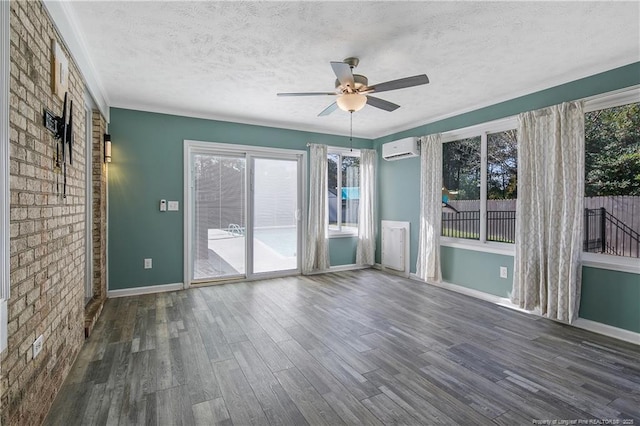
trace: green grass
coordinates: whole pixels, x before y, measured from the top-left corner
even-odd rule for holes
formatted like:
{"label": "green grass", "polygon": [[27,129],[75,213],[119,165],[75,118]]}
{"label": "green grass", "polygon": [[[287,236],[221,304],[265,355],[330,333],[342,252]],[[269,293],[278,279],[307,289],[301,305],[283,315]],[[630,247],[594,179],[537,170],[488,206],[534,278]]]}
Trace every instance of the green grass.
{"label": "green grass", "polygon": [[[452,238],[458,238],[475,240],[479,240],[480,236],[479,233],[469,232],[460,231],[452,228],[444,228],[442,234],[444,236]],[[495,237],[487,241],[493,242],[510,243],[514,243],[514,241],[509,239]]]}

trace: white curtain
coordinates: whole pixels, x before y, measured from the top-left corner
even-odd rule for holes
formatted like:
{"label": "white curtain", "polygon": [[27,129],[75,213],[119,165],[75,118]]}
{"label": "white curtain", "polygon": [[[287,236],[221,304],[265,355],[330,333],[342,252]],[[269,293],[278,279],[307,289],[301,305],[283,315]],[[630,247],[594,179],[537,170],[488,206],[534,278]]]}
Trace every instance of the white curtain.
{"label": "white curtain", "polygon": [[538,307],[542,314],[553,319],[571,322],[577,318],[580,297],[581,273],[580,257],[582,248],[584,174],[584,115],[582,102],[571,102],[532,112],[523,113],[519,117],[518,140],[518,192],[516,218],[516,253],[512,301],[525,309],[532,310]]}
{"label": "white curtain", "polygon": [[417,276],[423,280],[441,282],[440,255],[440,241],[442,210],[442,151],[441,134],[422,137],[420,141],[421,145],[420,208],[420,218],[419,241],[416,271]]}
{"label": "white curtain", "polygon": [[303,273],[307,273],[329,269],[329,257],[327,233],[328,223],[327,203],[328,185],[327,145],[310,144],[310,188],[308,218],[308,226],[306,238],[306,246],[304,251],[303,266]]}
{"label": "white curtain", "polygon": [[358,224],[358,240],[356,252],[356,263],[359,265],[373,265],[375,262],[375,227],[375,172],[377,160],[377,153],[375,150],[363,149],[360,152],[360,182],[359,201]]}

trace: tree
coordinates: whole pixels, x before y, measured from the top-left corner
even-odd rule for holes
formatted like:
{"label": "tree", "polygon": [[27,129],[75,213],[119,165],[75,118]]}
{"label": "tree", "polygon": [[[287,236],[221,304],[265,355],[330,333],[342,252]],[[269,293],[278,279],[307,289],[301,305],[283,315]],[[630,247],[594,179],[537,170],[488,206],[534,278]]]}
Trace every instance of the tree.
{"label": "tree", "polygon": [[488,135],[487,148],[488,161],[487,162],[487,195],[488,199],[513,199],[517,198],[517,141],[516,130],[510,130]]}
{"label": "tree", "polygon": [[455,199],[462,200],[477,200],[480,196],[480,137],[473,137],[443,144],[443,183],[444,187],[451,191],[459,191]]}
{"label": "tree", "polygon": [[585,196],[589,197],[598,196],[628,195],[640,196],[640,102],[596,111],[585,114]]}

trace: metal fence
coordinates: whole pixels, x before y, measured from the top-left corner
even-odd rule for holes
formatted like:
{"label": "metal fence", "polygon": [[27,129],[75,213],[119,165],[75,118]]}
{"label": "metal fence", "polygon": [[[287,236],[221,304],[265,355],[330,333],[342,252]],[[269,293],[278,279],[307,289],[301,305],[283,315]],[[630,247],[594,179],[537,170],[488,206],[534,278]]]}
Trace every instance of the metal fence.
{"label": "metal fence", "polygon": [[586,208],[584,216],[584,237],[583,250],[587,252],[602,253],[620,256],[640,258],[640,234],[609,212],[603,207],[593,209]]}
{"label": "metal fence", "polygon": [[[633,229],[603,207],[592,209],[586,208],[584,215],[584,231],[583,250],[587,252],[602,253],[619,256],[640,258],[640,233]],[[480,235],[480,210],[472,210],[455,213],[442,213],[442,236],[478,240]],[[509,210],[505,211],[489,210],[487,214],[487,241],[515,243],[515,222],[516,218],[515,211]]]}
{"label": "metal fence", "polygon": [[[473,239],[478,240],[480,235],[480,210],[474,210],[472,211],[461,211],[458,213],[449,213],[443,212],[442,217],[442,236],[458,238]],[[487,211],[487,241],[514,243],[515,239],[515,211],[510,210],[504,211],[497,211]]]}
{"label": "metal fence", "polygon": [[442,236],[458,238],[473,239],[479,240],[480,228],[480,213],[479,209],[474,211],[461,211],[457,213],[442,213]]}
{"label": "metal fence", "polygon": [[515,243],[515,234],[516,212],[512,210],[506,211],[487,211],[487,241],[511,243]]}

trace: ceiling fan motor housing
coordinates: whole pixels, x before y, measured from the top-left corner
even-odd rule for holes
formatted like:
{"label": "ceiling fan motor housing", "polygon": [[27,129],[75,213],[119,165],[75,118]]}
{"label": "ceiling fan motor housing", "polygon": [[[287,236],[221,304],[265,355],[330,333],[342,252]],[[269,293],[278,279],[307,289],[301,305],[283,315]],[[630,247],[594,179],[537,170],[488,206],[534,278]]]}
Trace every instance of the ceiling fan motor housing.
{"label": "ceiling fan motor housing", "polygon": [[[354,86],[355,91],[359,91],[365,89],[368,85],[368,80],[365,76],[357,74],[353,74],[354,83],[355,87]],[[335,87],[338,93],[343,93],[348,92],[347,88],[342,86],[339,80],[337,78],[335,82]]]}

